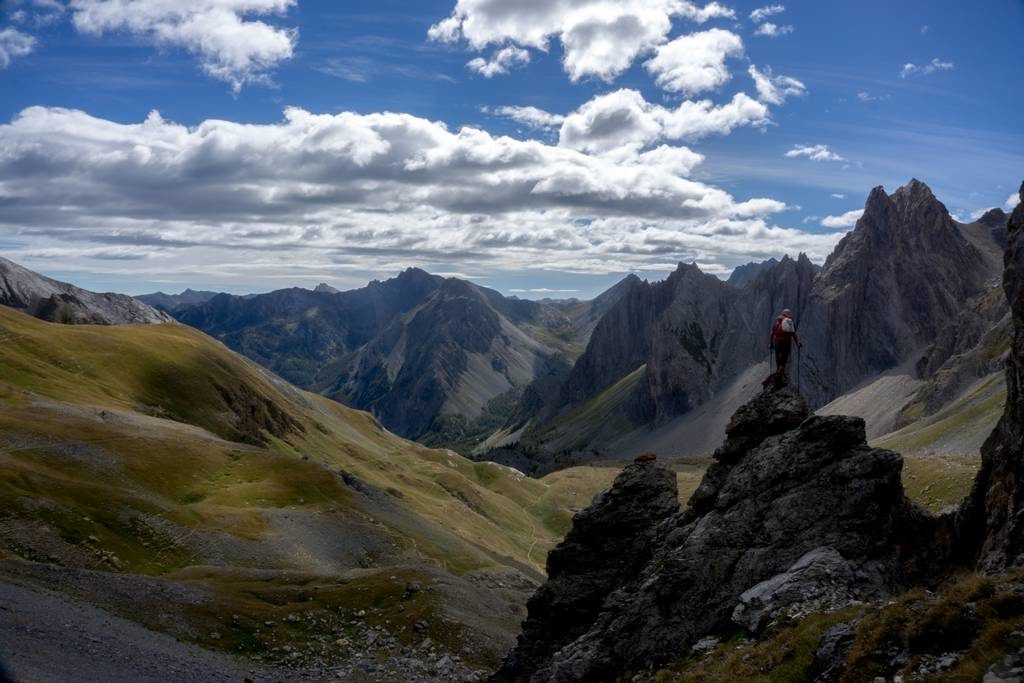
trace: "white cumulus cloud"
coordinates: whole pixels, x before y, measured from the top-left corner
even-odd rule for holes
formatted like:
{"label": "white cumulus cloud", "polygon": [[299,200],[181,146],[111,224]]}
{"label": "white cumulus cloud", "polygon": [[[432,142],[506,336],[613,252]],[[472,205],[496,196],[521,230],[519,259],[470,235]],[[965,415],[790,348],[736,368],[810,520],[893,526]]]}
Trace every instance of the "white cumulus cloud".
{"label": "white cumulus cloud", "polygon": [[507,0],[458,0],[450,16],[431,27],[428,34],[431,39],[446,42],[466,41],[473,50],[481,51],[492,45],[513,45],[547,51],[553,38],[561,43],[564,51],[563,66],[573,82],[588,76],[610,81],[631,66],[638,56],[665,42],[676,18],[702,23],[715,18],[735,17],[734,11],[714,1],[702,7],[686,0],[550,0],[511,3]]}
{"label": "white cumulus cloud", "polygon": [[755,36],[777,37],[791,33],[794,31],[794,26],[790,25],[778,25],[772,22],[765,22],[758,26],[754,33]]}
{"label": "white cumulus cloud", "polygon": [[769,122],[769,113],[766,106],[743,93],[738,93],[727,104],[715,105],[709,100],[685,101],[672,109],[646,101],[637,90],[622,89],[594,98],[566,117],[560,131],[560,142],[562,146],[589,152],[606,152],[620,147],[641,148],[662,140],[694,140],[714,134],[727,134],[739,126],[762,126]]}
{"label": "white cumulus cloud", "polygon": [[1007,211],[1013,211],[1020,202],[1020,197],[1018,193],[1012,193],[1008,198],[1005,203],[1005,207]]}
{"label": "white cumulus cloud", "polygon": [[838,216],[827,216],[821,220],[820,224],[824,227],[835,229],[847,229],[853,227],[863,214],[863,208],[846,212]]}
{"label": "white cumulus cloud", "polygon": [[0,29],[0,69],[8,67],[11,62],[14,58],[29,54],[34,48],[36,44],[36,38],[10,27]]}
{"label": "white cumulus cloud", "polygon": [[750,65],[747,71],[754,81],[759,100],[769,104],[782,105],[788,97],[797,97],[804,96],[807,91],[803,82],[788,76],[773,74],[771,67],[766,66],[764,72],[759,71],[755,65]]}
{"label": "white cumulus cloud", "polygon": [[285,14],[298,0],[189,0],[185,2],[166,0],[70,0],[74,26],[81,32],[96,35],[119,31],[125,31],[158,45],[180,47],[196,55],[204,71],[213,77],[228,82],[236,92],[246,84],[267,82],[271,70],[281,62],[292,57],[297,39],[296,29],[276,27],[254,17]]}
{"label": "white cumulus cloud", "polygon": [[507,74],[512,67],[527,64],[530,60],[530,53],[525,49],[509,46],[496,51],[489,60],[478,57],[467,63],[467,68],[488,78],[501,74]]}
{"label": "white cumulus cloud", "polygon": [[[688,175],[704,157],[684,147],[617,148],[600,155],[534,140],[518,140],[471,127],[450,129],[443,123],[400,113],[320,114],[290,107],[279,122],[260,124],[207,119],[192,127],[170,122],[155,112],[137,123],[119,123],[70,109],[30,107],[0,128],[0,191],[5,209],[0,215],[0,231],[17,231],[22,252],[43,255],[81,243],[81,256],[59,261],[66,268],[82,267],[104,258],[102,269],[152,273],[186,271],[208,279],[256,278],[321,277],[335,267],[388,273],[409,265],[472,273],[540,268],[576,272],[645,269],[679,261],[743,262],[787,251],[806,251],[819,260],[831,250],[836,238],[774,225],[771,218],[788,207],[770,197],[737,197]],[[648,135],[651,144],[693,128],[685,112],[654,109],[640,101],[635,104],[660,127]],[[713,107],[693,103],[697,118],[714,117]]]}
{"label": "white cumulus cloud", "polygon": [[788,158],[796,158],[805,157],[814,161],[845,161],[846,159],[833,151],[826,145],[821,144],[815,145],[798,145],[785,152],[784,156]]}
{"label": "white cumulus cloud", "polygon": [[730,73],[725,63],[727,58],[743,56],[743,41],[734,33],[719,28],[685,35],[657,48],[654,57],[644,63],[644,67],[655,79],[657,85],[668,91],[691,95],[718,88],[729,80]]}
{"label": "white cumulus cloud", "polygon": [[954,62],[943,61],[936,57],[929,62],[923,65],[917,65],[913,63],[907,63],[902,66],[900,73],[900,77],[904,79],[913,76],[925,76],[933,73],[937,71],[945,71],[954,69]]}

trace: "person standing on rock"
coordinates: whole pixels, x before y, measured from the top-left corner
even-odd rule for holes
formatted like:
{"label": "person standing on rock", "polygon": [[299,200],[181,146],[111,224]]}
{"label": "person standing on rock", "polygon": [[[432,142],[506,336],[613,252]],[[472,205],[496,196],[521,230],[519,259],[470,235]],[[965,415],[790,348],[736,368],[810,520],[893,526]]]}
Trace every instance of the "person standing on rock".
{"label": "person standing on rock", "polygon": [[770,375],[762,384],[767,387],[771,383],[777,388],[788,384],[787,367],[793,344],[799,349],[802,345],[799,341],[793,316],[791,309],[784,309],[776,319],[771,330],[770,341],[770,348],[774,352],[777,368],[776,372]]}

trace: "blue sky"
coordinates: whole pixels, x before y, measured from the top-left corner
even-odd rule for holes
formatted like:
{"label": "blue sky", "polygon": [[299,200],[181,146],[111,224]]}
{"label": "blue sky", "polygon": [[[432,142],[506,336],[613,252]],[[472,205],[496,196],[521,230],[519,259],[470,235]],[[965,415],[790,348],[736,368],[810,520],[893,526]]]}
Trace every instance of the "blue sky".
{"label": "blue sky", "polygon": [[[590,296],[632,271],[656,280],[682,259],[723,277],[738,263],[804,250],[820,262],[853,221],[871,187],[881,184],[891,191],[914,176],[926,181],[954,215],[966,219],[982,209],[1005,204],[1024,176],[1024,139],[1017,39],[1024,24],[1024,2],[907,2],[691,3],[675,0],[511,2],[504,0],[333,2],[305,0],[203,0],[177,15],[155,0],[116,5],[108,0],[6,0],[0,11],[0,253],[40,271],[90,288],[134,293],[190,287],[245,292],[327,281],[347,289],[412,265],[463,276],[518,296]],[[755,73],[770,85],[759,90]]]}

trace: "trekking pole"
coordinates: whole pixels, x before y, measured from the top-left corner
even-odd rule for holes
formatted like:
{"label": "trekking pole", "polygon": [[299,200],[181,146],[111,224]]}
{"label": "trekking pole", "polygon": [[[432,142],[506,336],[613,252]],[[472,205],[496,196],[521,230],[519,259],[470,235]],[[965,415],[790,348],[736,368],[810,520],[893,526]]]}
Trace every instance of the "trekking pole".
{"label": "trekking pole", "polygon": [[797,385],[798,393],[801,393],[801,384],[800,379],[802,363],[802,357],[801,346],[799,343],[797,346],[798,369],[797,372]]}

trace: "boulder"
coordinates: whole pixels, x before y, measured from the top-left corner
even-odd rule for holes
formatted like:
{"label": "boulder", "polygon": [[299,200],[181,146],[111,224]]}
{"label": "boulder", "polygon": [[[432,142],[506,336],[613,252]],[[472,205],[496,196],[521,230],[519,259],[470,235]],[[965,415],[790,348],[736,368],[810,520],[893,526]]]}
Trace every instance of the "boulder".
{"label": "boulder", "polygon": [[752,632],[757,632],[781,618],[798,619],[812,613],[834,611],[852,605],[879,599],[886,594],[878,588],[885,585],[885,567],[848,560],[831,547],[821,547],[810,551],[784,572],[759,583],[742,593],[732,615],[732,621]]}

